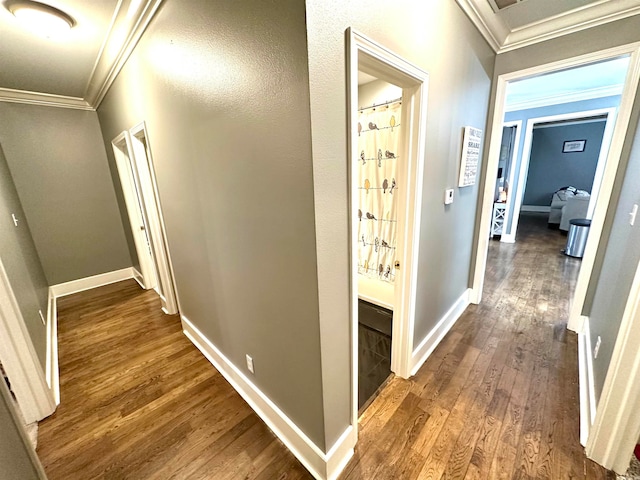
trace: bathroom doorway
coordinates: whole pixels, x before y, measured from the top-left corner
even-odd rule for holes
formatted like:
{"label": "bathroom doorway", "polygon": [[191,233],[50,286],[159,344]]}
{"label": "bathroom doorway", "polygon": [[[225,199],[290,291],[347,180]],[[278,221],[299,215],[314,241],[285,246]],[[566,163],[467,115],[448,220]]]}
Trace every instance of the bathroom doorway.
{"label": "bathroom doorway", "polygon": [[391,376],[391,349],[395,286],[399,263],[396,257],[398,226],[398,168],[402,158],[399,152],[402,139],[402,88],[360,71],[358,75],[358,153],[354,194],[358,203],[357,265],[358,309],[358,378],[358,407],[361,412],[369,405]]}
{"label": "bathroom doorway", "polygon": [[[363,371],[359,370],[360,355],[365,355],[364,342],[359,342],[360,318],[364,319],[366,331],[386,335],[386,343],[374,342],[373,348],[385,354],[376,360],[401,378],[409,378],[420,363],[420,352],[414,353],[414,335],[418,249],[421,213],[422,185],[425,150],[426,110],[428,74],[360,33],[347,29],[349,43],[348,90],[349,191],[350,195],[349,220],[351,231],[349,243],[351,263],[351,331],[352,425],[357,426],[360,402],[364,408],[380,388],[359,389]],[[363,135],[373,131],[374,143],[363,149]],[[398,144],[379,145],[391,135],[398,137]],[[384,204],[393,197],[394,203]],[[386,345],[390,345],[390,352],[385,351]],[[366,99],[367,89],[372,95]]]}

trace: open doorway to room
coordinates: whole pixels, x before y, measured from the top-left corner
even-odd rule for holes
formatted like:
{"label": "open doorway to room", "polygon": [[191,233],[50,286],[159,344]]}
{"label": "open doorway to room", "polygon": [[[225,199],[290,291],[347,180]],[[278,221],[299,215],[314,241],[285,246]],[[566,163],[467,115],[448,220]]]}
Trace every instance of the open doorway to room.
{"label": "open doorway to room", "polygon": [[415,310],[417,263],[417,237],[419,230],[425,143],[427,74],[370,39],[349,29],[348,110],[350,222],[351,230],[349,247],[351,264],[351,329],[352,425],[357,425],[358,414],[369,402],[391,372],[408,379],[415,362],[413,351],[413,333]]}
{"label": "open doorway to room", "polygon": [[[570,219],[579,218],[592,219],[608,153],[629,61],[629,55],[605,61],[539,75],[507,83],[504,120],[494,207],[494,224],[496,216],[504,218],[499,230],[502,242],[515,243],[520,214],[548,214],[548,224],[567,232]],[[518,130],[517,138],[508,135],[508,128],[517,123],[525,127]],[[514,153],[507,165],[503,168],[505,148]],[[492,228],[492,236],[497,232]]]}
{"label": "open doorway to room", "polygon": [[[547,281],[536,278],[534,271],[547,262],[532,254],[516,281],[523,290],[515,293],[529,309],[525,312],[534,320],[554,308],[556,302],[563,301],[562,309],[554,311],[553,324],[554,340],[564,338],[564,332],[567,328],[578,333],[578,357],[580,384],[579,400],[580,416],[580,442],[585,446],[595,415],[595,408],[590,357],[594,356],[585,327],[584,307],[607,212],[617,176],[621,153],[639,80],[640,52],[637,43],[502,75],[497,78],[495,111],[492,127],[482,201],[480,222],[476,240],[476,264],[472,282],[472,302],[481,303],[485,276],[503,268],[493,264],[487,269],[487,254],[495,260],[499,257],[508,262],[513,260],[513,255],[507,255],[509,249],[517,250],[522,238],[513,246],[489,242],[491,222],[495,203],[496,176],[504,122],[514,120],[512,114],[517,110],[507,107],[512,88],[530,81],[547,81],[557,75],[576,75],[573,87],[580,87],[577,92],[563,92],[564,100],[553,106],[557,110],[540,113],[537,109],[552,106],[548,101],[554,99],[553,90],[547,91],[547,105],[528,105],[522,100],[519,110],[524,110],[523,106],[529,106],[532,111],[529,115],[519,117],[526,125],[526,135],[522,140],[522,160],[514,165],[513,175],[520,180],[510,187],[507,198],[513,209],[504,221],[509,234],[511,227],[531,216],[539,215],[544,229],[548,223],[550,212],[527,212],[522,209],[527,188],[527,175],[532,154],[531,145],[536,132],[547,132],[577,122],[584,124],[586,120],[592,123],[605,121],[600,149],[586,208],[580,211],[590,221],[583,250],[582,261],[565,257],[556,249],[557,253],[551,252],[553,266],[563,279]],[[585,139],[572,134],[551,149],[559,154],[555,162],[564,162],[563,155],[571,155],[582,151],[586,145]],[[599,78],[594,70],[601,70],[601,78],[611,82],[587,88],[587,84]],[[531,85],[523,90],[531,92],[536,90]],[[531,300],[535,288],[539,295]],[[544,248],[550,243],[546,240],[540,248]],[[544,94],[537,101],[545,101]],[[496,295],[491,290],[486,295]],[[566,272],[573,271],[566,279]]]}
{"label": "open doorway to room", "polygon": [[363,72],[358,71],[358,148],[359,152],[355,194],[358,202],[357,268],[358,308],[358,374],[359,378],[358,407],[361,412],[372,401],[391,375],[391,349],[393,314],[395,295],[397,237],[398,165],[402,160],[399,151],[401,141],[402,89]]}

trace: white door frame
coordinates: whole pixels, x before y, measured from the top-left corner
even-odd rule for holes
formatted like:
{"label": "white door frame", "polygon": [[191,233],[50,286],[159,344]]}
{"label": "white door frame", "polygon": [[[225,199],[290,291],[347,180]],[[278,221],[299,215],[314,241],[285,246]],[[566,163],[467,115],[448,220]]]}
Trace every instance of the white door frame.
{"label": "white door frame", "polygon": [[[606,115],[607,118],[600,149],[597,166],[592,187],[597,185],[597,189],[594,193],[592,188],[592,195],[590,199],[587,218],[591,218],[590,211],[592,214],[596,202],[610,144],[615,125],[616,115],[616,108],[606,108],[552,115],[527,119],[523,149],[517,185],[515,187],[515,198],[508,203],[513,205],[513,216],[507,233],[503,235],[505,243],[515,243],[521,208],[525,193],[533,139],[533,131],[536,124],[565,121],[575,119],[582,119]],[[509,218],[506,213],[505,223]]]}
{"label": "white door frame", "polygon": [[145,289],[156,288],[157,282],[155,268],[149,247],[147,233],[149,227],[142,210],[140,194],[140,183],[136,176],[136,168],[134,168],[131,142],[128,132],[124,131],[116,137],[111,142],[122,189],[136,251],[141,270],[139,273],[134,267],[134,279]]}
{"label": "white door frame", "polygon": [[357,221],[358,197],[354,194],[358,177],[356,168],[357,146],[358,78],[359,70],[402,88],[402,119],[404,140],[401,144],[400,154],[405,161],[399,163],[398,178],[405,180],[399,182],[397,256],[401,266],[395,281],[395,302],[393,316],[391,360],[391,370],[401,377],[408,378],[413,367],[413,340],[415,317],[417,270],[425,144],[428,74],[367,37],[349,28],[348,32],[348,93],[349,189],[350,202],[349,219],[351,228],[350,245],[351,276],[350,280],[352,344],[351,348],[353,424],[357,426],[358,394],[358,327],[357,256],[354,252],[354,246],[357,240]]}
{"label": "white door frame", "polygon": [[41,420],[54,412],[57,404],[54,389],[49,386],[46,379],[46,374],[41,365],[28,332],[2,261],[0,259],[0,360],[11,382],[12,390],[15,395],[20,409],[27,424]]}
{"label": "white door frame", "polygon": [[588,457],[620,474],[625,474],[640,433],[640,416],[637,412],[637,408],[640,403],[640,343],[640,265],[639,263],[626,305],[609,367],[596,413],[594,422],[589,434],[586,446],[586,452]]}
{"label": "white door frame", "polygon": [[169,252],[168,244],[160,199],[155,174],[155,170],[145,123],[141,122],[129,130],[130,139],[138,177],[141,186],[143,205],[148,223],[150,238],[158,279],[157,291],[161,299],[162,309],[166,314],[176,314],[179,310],[175,287],[173,270]]}
{"label": "white door frame", "polygon": [[502,129],[505,127],[516,127],[516,132],[512,154],[510,161],[509,171],[507,199],[505,210],[505,217],[503,223],[503,232],[500,241],[507,243],[513,243],[506,231],[507,223],[513,203],[510,199],[511,192],[512,192],[515,175],[516,166],[519,150],[520,139],[522,130],[522,120],[517,120],[515,121],[503,122]]}
{"label": "white door frame", "polygon": [[[498,164],[503,122],[505,111],[506,88],[508,82],[559,70],[578,66],[624,55],[630,55],[629,67],[622,94],[621,101],[608,155],[586,247],[577,283],[568,324],[569,329],[576,332],[581,331],[582,319],[582,312],[598,246],[604,225],[604,220],[609,204],[622,149],[640,76],[640,42],[635,43],[583,55],[500,75],[496,81],[496,93],[489,148],[486,164],[486,172],[495,172]],[[477,304],[481,302],[487,261],[489,237],[495,189],[495,175],[485,175],[484,190],[480,199],[480,219],[475,237],[475,267],[472,277],[471,302]]]}

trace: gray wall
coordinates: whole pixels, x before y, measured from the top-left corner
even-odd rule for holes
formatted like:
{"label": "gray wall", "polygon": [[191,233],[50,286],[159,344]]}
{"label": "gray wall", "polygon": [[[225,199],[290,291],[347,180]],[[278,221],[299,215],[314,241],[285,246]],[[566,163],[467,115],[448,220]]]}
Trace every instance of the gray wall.
{"label": "gray wall", "polygon": [[[200,0],[189,2],[165,1],[98,110],[105,143],[142,120],[146,121],[182,313],[303,430],[321,448],[325,448],[321,377],[308,82],[304,2],[297,0],[275,2],[249,1],[237,2]],[[245,353],[254,358],[255,376],[246,371]],[[112,172],[116,171],[110,148],[108,154]]]}
{"label": "gray wall", "polygon": [[640,258],[640,218],[636,219],[634,227],[629,224],[629,215],[634,204],[640,205],[640,129],[636,129],[627,166],[617,202],[613,201],[614,208],[610,209],[608,217],[612,218],[612,224],[605,250],[601,269],[597,281],[590,313],[590,330],[592,347],[595,347],[599,335],[602,341],[598,356],[593,361],[596,398],[599,399],[611,359],[627,300]]}
{"label": "gray wall", "polygon": [[48,283],[52,285],[131,266],[131,260],[115,195],[96,112],[9,103],[0,103],[0,139],[19,194]]}
{"label": "gray wall", "polygon": [[[0,259],[9,279],[21,313],[43,370],[46,370],[46,328],[41,321],[38,311],[39,309],[46,319],[48,303],[48,287],[45,277],[31,234],[30,229],[3,152],[0,144]],[[12,213],[18,218],[18,226],[14,225]]]}
{"label": "gray wall", "polygon": [[[570,185],[591,193],[606,121],[586,123],[535,128],[533,134],[530,159],[524,196],[523,205],[549,206],[554,192],[563,187]],[[586,140],[584,152],[563,153],[563,143],[568,140]]]}
{"label": "gray wall", "polygon": [[0,480],[35,480],[45,478],[42,468],[38,463],[37,459],[32,451],[32,447],[26,443],[25,436],[21,433],[13,405],[10,405],[10,394],[2,378],[0,378],[0,429]]}
{"label": "gray wall", "polygon": [[347,101],[345,30],[352,27],[429,72],[425,166],[419,253],[416,316],[414,343],[416,347],[468,287],[478,186],[456,189],[454,203],[446,208],[443,204],[444,190],[457,186],[463,126],[470,125],[485,129],[491,79],[495,55],[454,1],[424,2],[420,1],[390,2],[379,0],[307,0],[307,16],[313,145],[321,326],[323,333],[323,385],[328,410],[335,414],[327,420],[328,441],[334,440],[348,422],[349,362],[349,248],[346,109]]}

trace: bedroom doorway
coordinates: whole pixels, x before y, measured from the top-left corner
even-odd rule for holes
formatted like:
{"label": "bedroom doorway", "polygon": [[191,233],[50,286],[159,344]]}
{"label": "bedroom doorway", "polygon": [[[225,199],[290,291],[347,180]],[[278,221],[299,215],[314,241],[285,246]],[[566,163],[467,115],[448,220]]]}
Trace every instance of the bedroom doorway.
{"label": "bedroom doorway", "polygon": [[[516,185],[509,185],[507,200],[508,215],[504,219],[504,229],[501,240],[508,243],[515,241],[517,219],[520,213],[526,184],[527,174],[523,160],[529,157],[534,125],[551,120],[568,120],[589,111],[608,116],[608,125],[605,134],[609,147],[601,150],[602,159],[598,165],[600,181],[594,182],[593,201],[593,218],[586,250],[582,262],[568,328],[578,330],[589,278],[595,261],[595,254],[602,230],[604,216],[607,210],[624,138],[627,128],[638,79],[638,72],[634,71],[635,62],[640,61],[635,53],[636,47],[631,45],[498,76],[495,108],[487,161],[487,172],[497,172],[503,133],[502,127],[505,121],[523,120],[525,133],[519,140],[519,153],[510,174]],[[472,303],[481,303],[486,267],[488,242],[491,237],[491,228],[494,212],[496,185],[495,173],[484,177],[479,223],[475,238],[475,267],[472,279]],[[591,78],[594,71],[604,65],[608,67],[604,69],[602,89],[598,90],[602,96],[594,98],[594,88],[582,91],[558,93],[547,89],[556,84],[555,75],[569,76],[582,73],[578,78]],[[620,83],[612,82],[605,74],[615,65]],[[617,104],[616,115],[608,113]],[[585,109],[585,104],[602,107]]]}
{"label": "bedroom doorway", "polygon": [[[494,172],[497,167],[503,123],[505,119],[506,101],[510,87],[521,81],[602,65],[607,62],[626,61],[627,66],[616,94],[620,97],[605,163],[597,191],[591,224],[577,278],[568,317],[567,329],[578,333],[580,380],[580,442],[586,446],[594,420],[595,406],[591,400],[593,391],[593,382],[586,381],[592,373],[587,357],[593,354],[584,328],[585,318],[583,312],[600,242],[612,195],[615,188],[622,151],[640,78],[640,45],[631,44],[501,75],[496,80],[496,99],[488,151],[486,172]],[[488,243],[495,185],[494,175],[485,174],[475,241],[475,266],[472,278],[472,303],[481,303],[487,262]],[[582,139],[568,137],[569,150],[581,148],[583,144]],[[581,80],[590,80],[592,76],[584,76]]]}
{"label": "bedroom doorway", "polygon": [[[501,241],[509,243],[515,242],[521,212],[532,212],[549,214],[549,226],[567,232],[569,221],[574,218],[592,219],[614,130],[618,100],[613,100],[614,107],[587,111],[573,112],[526,119],[523,154],[514,164],[513,173],[519,166],[517,179],[513,180],[513,193],[507,208],[514,213],[506,215],[508,221]],[[560,211],[567,200],[563,198],[561,202],[557,194],[569,191],[573,196],[568,200],[570,208],[565,208],[565,215]],[[566,151],[566,142],[579,141],[579,147],[574,151]]]}

